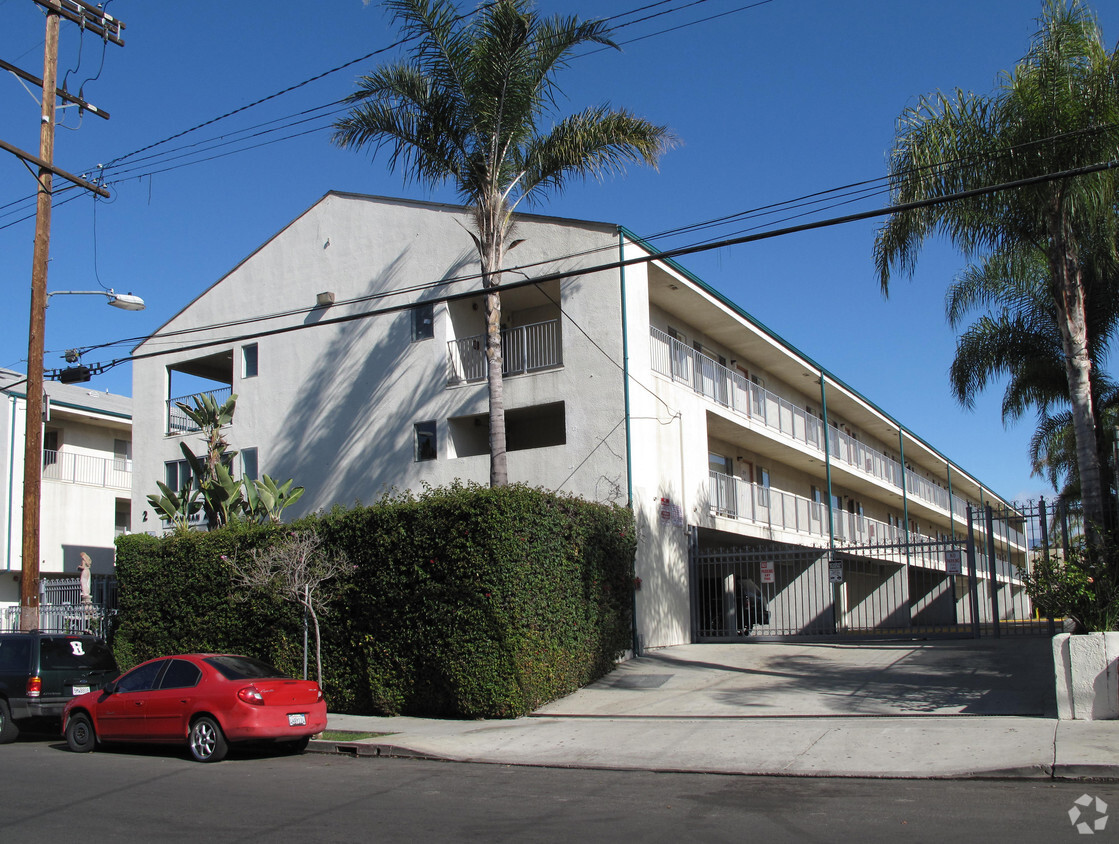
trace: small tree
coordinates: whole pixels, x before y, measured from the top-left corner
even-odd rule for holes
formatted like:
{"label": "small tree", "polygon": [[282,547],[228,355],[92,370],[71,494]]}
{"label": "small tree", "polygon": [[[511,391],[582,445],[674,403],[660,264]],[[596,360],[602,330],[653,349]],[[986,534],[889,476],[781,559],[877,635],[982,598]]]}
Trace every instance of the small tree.
{"label": "small tree", "polygon": [[316,530],[288,533],[282,541],[267,548],[252,550],[250,558],[243,561],[233,558],[227,558],[234,574],[235,582],[248,588],[274,592],[284,599],[299,604],[310,617],[314,628],[317,680],[322,685],[321,639],[319,613],[332,596],[341,578],[353,570],[345,553],[326,551]]}

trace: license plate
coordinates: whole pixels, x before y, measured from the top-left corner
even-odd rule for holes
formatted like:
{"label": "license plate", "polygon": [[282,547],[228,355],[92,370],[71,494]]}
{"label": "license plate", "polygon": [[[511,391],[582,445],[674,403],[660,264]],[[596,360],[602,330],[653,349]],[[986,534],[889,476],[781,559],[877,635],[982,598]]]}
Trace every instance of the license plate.
{"label": "license plate", "polygon": [[289,726],[306,726],[306,713],[292,713],[288,715],[289,722]]}
{"label": "license plate", "polygon": [[73,695],[77,696],[89,693],[90,689],[89,685],[82,685],[78,686],[73,686],[72,691]]}

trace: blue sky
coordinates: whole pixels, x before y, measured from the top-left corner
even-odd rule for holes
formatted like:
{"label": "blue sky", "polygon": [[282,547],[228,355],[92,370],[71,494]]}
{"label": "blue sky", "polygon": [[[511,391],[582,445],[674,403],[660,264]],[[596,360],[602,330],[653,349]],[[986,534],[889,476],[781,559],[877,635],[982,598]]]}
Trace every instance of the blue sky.
{"label": "blue sky", "polygon": [[[117,311],[93,297],[56,297],[48,310],[46,367],[60,368],[62,351],[142,337],[162,323],[330,189],[456,202],[454,193],[406,183],[382,161],[329,144],[330,105],[352,91],[354,77],[382,59],[370,58],[144,153],[133,153],[384,47],[397,39],[381,7],[356,0],[167,3],[112,0],[106,10],[127,24],[122,49],[62,23],[60,76],[112,119],[64,113],[57,133],[55,162],[61,168],[84,174],[123,158],[108,170],[112,200],[58,195],[53,218],[49,290],[131,290],[149,303],[142,314]],[[663,158],[659,172],[634,168],[623,178],[578,184],[534,211],[621,224],[665,248],[884,206],[881,194],[784,222],[772,215],[677,238],[655,239],[660,232],[883,176],[897,116],[922,93],[960,88],[986,93],[1026,50],[1042,5],[1036,0],[774,0],[754,4],[744,0],[675,0],[539,0],[541,10],[590,17],[646,10],[613,22],[623,49],[582,55],[560,78],[569,111],[606,101],[671,127],[682,143]],[[1001,387],[989,390],[969,412],[951,398],[946,378],[956,339],[944,319],[943,294],[963,260],[935,241],[925,248],[913,281],[899,279],[884,300],[874,275],[872,248],[876,220],[713,251],[685,258],[681,263],[1005,497],[1024,498],[1047,492],[1042,480],[1030,477],[1026,450],[1034,419],[1004,429],[1000,416]],[[24,371],[34,222],[34,179],[16,157],[0,152],[0,282],[7,317],[0,341],[0,366]],[[0,0],[0,58],[41,76],[44,17],[33,0]],[[38,95],[5,73],[0,76],[0,138],[31,152],[38,151]],[[129,395],[130,369],[126,364],[94,379],[89,386]],[[1119,3],[1096,3],[1105,41],[1113,47],[1119,33]],[[85,354],[87,365],[124,356],[133,342]],[[641,23],[634,19],[678,9]]]}

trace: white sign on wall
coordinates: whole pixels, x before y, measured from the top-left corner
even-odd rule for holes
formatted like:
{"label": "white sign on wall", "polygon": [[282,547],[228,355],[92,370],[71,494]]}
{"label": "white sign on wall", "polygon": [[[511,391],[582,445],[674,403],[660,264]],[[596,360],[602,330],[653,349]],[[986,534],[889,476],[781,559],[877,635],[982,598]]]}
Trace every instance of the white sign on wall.
{"label": "white sign on wall", "polygon": [[829,582],[833,583],[844,583],[844,573],[842,560],[836,559],[829,560]]}
{"label": "white sign on wall", "polygon": [[775,564],[771,561],[763,561],[760,563],[761,579],[761,583],[775,583]]}

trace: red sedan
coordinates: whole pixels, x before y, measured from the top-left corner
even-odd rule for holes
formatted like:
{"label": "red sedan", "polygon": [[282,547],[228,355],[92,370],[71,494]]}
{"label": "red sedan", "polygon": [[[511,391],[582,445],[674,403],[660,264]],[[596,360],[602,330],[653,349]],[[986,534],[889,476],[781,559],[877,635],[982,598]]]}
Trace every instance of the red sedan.
{"label": "red sedan", "polygon": [[216,763],[226,755],[230,743],[244,741],[277,741],[286,751],[303,752],[311,736],[324,730],[328,721],[322,689],[313,681],[292,679],[266,663],[243,655],[191,654],[154,659],[140,665],[98,691],[75,697],[64,707],[63,730],[69,748],[76,752],[89,752],[101,741],[187,743],[194,760]]}

